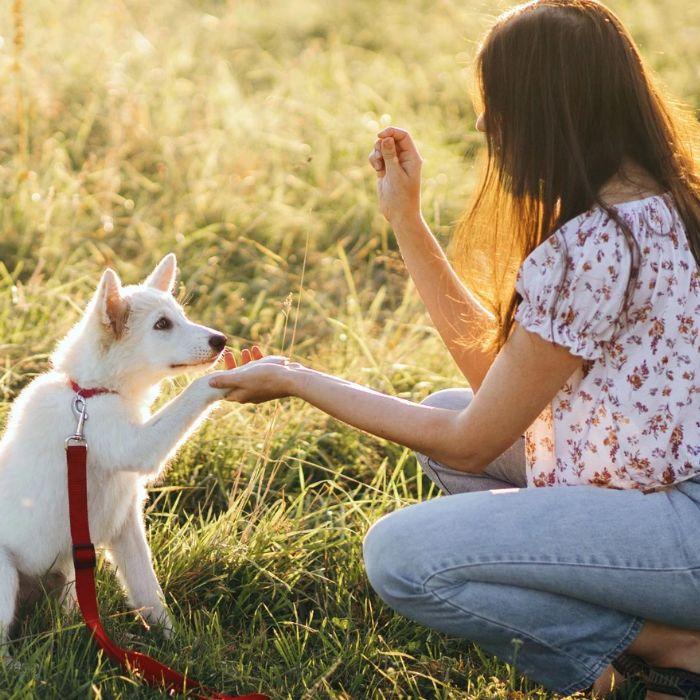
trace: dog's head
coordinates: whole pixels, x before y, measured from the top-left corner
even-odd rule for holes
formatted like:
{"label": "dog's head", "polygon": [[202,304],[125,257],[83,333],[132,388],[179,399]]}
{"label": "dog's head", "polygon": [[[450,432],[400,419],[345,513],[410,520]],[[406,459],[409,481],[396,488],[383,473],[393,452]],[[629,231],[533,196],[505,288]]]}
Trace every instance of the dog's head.
{"label": "dog's head", "polygon": [[142,284],[123,287],[117,274],[111,268],[105,271],[82,320],[59,346],[53,358],[54,366],[70,374],[76,381],[97,382],[111,388],[116,384],[144,387],[154,385],[164,378],[193,369],[206,367],[216,362],[224,349],[227,338],[222,333],[190,321],[172,294],[177,273],[177,263],[174,254],[168,254]]}

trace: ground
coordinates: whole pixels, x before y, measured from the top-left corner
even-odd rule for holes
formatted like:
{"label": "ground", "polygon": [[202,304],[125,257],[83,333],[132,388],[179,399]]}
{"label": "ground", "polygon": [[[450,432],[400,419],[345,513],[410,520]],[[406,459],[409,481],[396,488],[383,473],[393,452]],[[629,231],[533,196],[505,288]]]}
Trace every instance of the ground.
{"label": "ground", "polygon": [[[376,210],[373,174],[366,162],[378,127],[392,123],[412,129],[425,158],[424,212],[444,242],[476,181],[475,157],[481,142],[470,97],[473,52],[497,5],[476,0],[283,0],[257,1],[173,0],[94,2],[87,0],[12,0],[0,6],[0,417],[24,385],[47,367],[49,350],[76,320],[105,265],[115,266],[126,282],[138,281],[168,250],[178,253],[190,316],[229,334],[234,348],[251,342],[390,393],[419,400],[432,390],[465,383],[447,355],[405,275],[391,231]],[[106,565],[98,571],[100,597],[108,628],[116,638],[228,691],[268,690],[275,698],[554,698],[466,642],[428,631],[392,613],[371,591],[362,566],[361,541],[370,524],[385,512],[437,495],[407,450],[349,429],[296,400],[256,407],[223,406],[176,458],[163,482],[152,487],[147,521],[157,572],[177,622],[170,642],[148,633],[132,618]],[[47,600],[24,617],[11,650],[21,669],[0,670],[0,698],[160,698],[97,655],[78,619],[65,620]],[[700,6],[687,0],[616,0],[612,4],[632,30],[665,90],[696,107],[700,102]],[[167,389],[168,396],[185,386],[185,378]]]}

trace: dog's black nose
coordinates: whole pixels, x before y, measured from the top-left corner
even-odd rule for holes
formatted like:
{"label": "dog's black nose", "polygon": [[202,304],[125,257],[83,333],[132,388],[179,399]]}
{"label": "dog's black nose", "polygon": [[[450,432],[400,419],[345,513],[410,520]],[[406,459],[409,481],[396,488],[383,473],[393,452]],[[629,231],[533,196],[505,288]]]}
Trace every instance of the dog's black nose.
{"label": "dog's black nose", "polygon": [[223,350],[226,344],[227,338],[225,335],[217,333],[210,336],[209,340],[209,344],[211,348],[219,352]]}

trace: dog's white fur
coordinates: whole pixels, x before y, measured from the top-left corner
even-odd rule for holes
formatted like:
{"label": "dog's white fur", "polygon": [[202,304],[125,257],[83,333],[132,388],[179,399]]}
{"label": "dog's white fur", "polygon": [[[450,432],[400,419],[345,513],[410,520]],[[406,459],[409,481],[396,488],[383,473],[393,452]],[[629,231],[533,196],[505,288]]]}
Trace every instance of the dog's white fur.
{"label": "dog's white fur", "polygon": [[[88,482],[89,522],[93,542],[106,548],[132,605],[149,621],[159,624],[168,635],[172,627],[154,571],[144,529],[142,512],[146,483],[158,477],[171,456],[225,391],[209,387],[207,377],[200,377],[152,417],[149,410],[162,380],[197,366],[211,365],[219,358],[221,348],[210,346],[210,339],[216,336],[220,345],[226,339],[214,330],[190,322],[172,295],[177,268],[174,254],[166,256],[143,284],[123,288],[116,273],[107,269],[82,319],[61,342],[52,357],[53,369],[32,381],[14,402],[0,447],[0,657],[7,656],[7,635],[15,613],[21,580],[30,581],[46,574],[61,573],[67,582],[64,599],[67,608],[75,607],[74,576],[68,510],[65,439],[75,432],[76,420],[71,406],[74,396],[69,379],[86,389],[104,387],[119,393],[98,395],[87,399]],[[164,317],[173,325],[168,329],[153,328]]]}

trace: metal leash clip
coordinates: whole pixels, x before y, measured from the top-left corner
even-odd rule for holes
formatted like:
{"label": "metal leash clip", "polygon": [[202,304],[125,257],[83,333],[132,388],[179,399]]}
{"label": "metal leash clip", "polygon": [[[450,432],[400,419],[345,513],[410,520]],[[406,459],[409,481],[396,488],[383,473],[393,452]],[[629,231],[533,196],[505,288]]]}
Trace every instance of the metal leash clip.
{"label": "metal leash clip", "polygon": [[84,435],[84,427],[85,423],[88,419],[87,408],[87,401],[80,394],[76,394],[73,399],[72,404],[72,410],[77,419],[76,429],[74,434],[68,437],[65,442],[66,448],[75,443],[87,446],[87,442]]}

